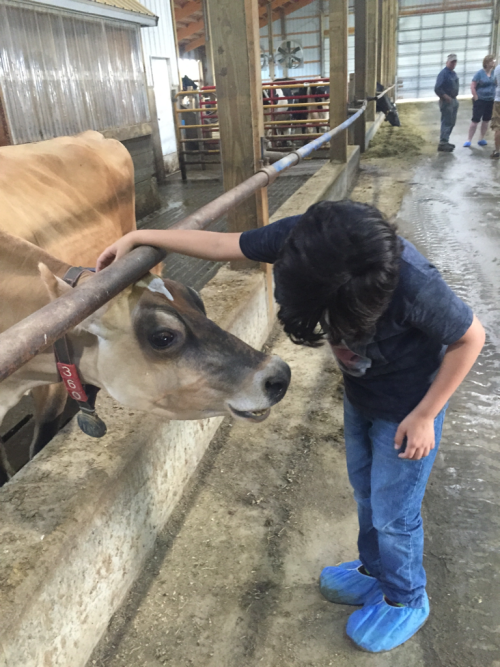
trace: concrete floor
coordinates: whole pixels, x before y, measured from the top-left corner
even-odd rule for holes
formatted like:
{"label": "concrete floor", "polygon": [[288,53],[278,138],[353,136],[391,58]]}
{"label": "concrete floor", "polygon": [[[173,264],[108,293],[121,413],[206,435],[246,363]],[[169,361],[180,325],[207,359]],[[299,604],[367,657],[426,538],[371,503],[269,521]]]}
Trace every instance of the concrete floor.
{"label": "concrete floor", "polygon": [[[426,632],[428,665],[500,667],[500,447],[498,437],[500,422],[500,198],[499,162],[490,159],[492,136],[488,148],[463,148],[470,119],[470,102],[462,102],[458,122],[450,140],[457,146],[453,154],[438,154],[422,161],[414,173],[413,182],[398,215],[398,223],[402,231],[442,272],[446,280],[461,297],[471,305],[487,330],[487,342],[480,359],[451,402],[444,428],[444,445],[426,496],[426,553],[429,576],[439,594],[433,596],[433,631]],[[438,118],[435,112],[428,116],[436,135]]]}
{"label": "concrete floor", "polygon": [[[189,665],[196,667],[327,667],[500,667],[500,448],[497,435],[500,424],[500,197],[499,162],[488,159],[492,147],[463,149],[470,117],[469,102],[461,104],[458,124],[451,138],[458,146],[453,154],[427,153],[416,159],[413,174],[396,220],[402,233],[433,261],[456,292],[471,305],[487,329],[487,343],[476,366],[451,400],[442,441],[423,507],[426,535],[425,559],[432,613],[427,625],[407,644],[389,653],[373,656],[358,652],[342,633],[350,608],[324,603],[316,587],[320,566],[355,557],[355,510],[347,482],[342,452],[338,394],[333,371],[317,351],[300,349],[279,338],[274,349],[293,365],[294,380],[288,396],[255,436],[245,424],[227,425],[210,451],[182,505],[159,539],[158,546],[122,609],[117,613],[90,663],[99,667]],[[422,115],[426,133],[437,143],[439,120],[436,104],[428,105]],[[302,404],[300,414],[290,408]]]}

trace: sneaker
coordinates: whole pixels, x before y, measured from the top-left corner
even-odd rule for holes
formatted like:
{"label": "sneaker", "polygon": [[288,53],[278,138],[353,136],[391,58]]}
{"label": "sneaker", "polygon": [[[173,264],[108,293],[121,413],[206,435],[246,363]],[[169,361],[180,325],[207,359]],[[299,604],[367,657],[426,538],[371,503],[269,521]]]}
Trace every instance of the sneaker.
{"label": "sneaker", "polygon": [[500,158],[500,151],[493,151],[490,157],[492,158],[490,159],[496,159]]}
{"label": "sneaker", "polygon": [[442,142],[443,143],[439,143],[437,150],[441,152],[452,152],[454,149],[454,145],[448,143]]}
{"label": "sneaker", "polygon": [[478,145],[481,146],[485,146],[487,145],[487,141],[483,139],[479,141],[478,140]]}
{"label": "sneaker", "polygon": [[471,141],[466,141],[463,145],[463,147],[471,147]]}
{"label": "sneaker", "polygon": [[348,636],[355,642],[357,646],[367,651],[375,653],[391,650],[407,641],[424,625],[430,613],[429,602],[426,594],[424,606],[420,608],[412,608],[405,606],[396,607],[388,604],[384,598],[375,604],[366,605],[361,609],[354,612],[348,619],[346,630]]}
{"label": "sneaker", "polygon": [[340,604],[357,605],[363,605],[368,600],[372,600],[374,595],[378,595],[381,599],[382,595],[379,583],[377,579],[361,572],[362,564],[360,560],[343,563],[337,566],[329,567],[324,568],[320,576],[320,591],[325,598],[331,602]]}

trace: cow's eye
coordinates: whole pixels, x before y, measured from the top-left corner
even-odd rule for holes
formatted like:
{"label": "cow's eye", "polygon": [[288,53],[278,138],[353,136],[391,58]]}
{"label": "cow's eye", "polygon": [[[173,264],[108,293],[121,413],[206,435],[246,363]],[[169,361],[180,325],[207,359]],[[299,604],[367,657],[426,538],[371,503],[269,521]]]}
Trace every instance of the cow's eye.
{"label": "cow's eye", "polygon": [[169,330],[162,330],[153,333],[149,335],[149,341],[153,348],[158,349],[165,349],[169,347],[173,344],[176,339],[176,333]]}

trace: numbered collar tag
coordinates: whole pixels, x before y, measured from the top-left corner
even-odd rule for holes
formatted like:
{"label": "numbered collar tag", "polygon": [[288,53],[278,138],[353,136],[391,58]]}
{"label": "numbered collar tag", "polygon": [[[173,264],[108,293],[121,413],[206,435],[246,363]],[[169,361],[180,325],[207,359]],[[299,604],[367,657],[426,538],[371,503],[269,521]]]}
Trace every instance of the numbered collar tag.
{"label": "numbered collar tag", "polygon": [[73,364],[69,364],[58,362],[56,364],[60,375],[68,393],[74,400],[81,402],[87,402],[88,398],[81,383],[76,366]]}

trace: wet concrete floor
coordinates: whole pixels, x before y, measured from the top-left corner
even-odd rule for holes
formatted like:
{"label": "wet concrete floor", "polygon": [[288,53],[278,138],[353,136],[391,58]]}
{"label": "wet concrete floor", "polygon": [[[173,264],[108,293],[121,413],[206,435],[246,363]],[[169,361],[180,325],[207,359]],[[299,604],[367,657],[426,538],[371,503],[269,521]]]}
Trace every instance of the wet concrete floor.
{"label": "wet concrete floor", "polygon": [[[401,230],[441,271],[454,290],[471,305],[487,330],[487,343],[477,363],[450,403],[440,449],[424,501],[425,557],[432,616],[422,630],[405,645],[387,654],[369,655],[358,651],[342,632],[351,609],[323,602],[316,586],[320,567],[355,557],[356,517],[343,457],[338,377],[323,352],[295,347],[279,336],[273,349],[291,363],[294,378],[289,394],[267,422],[257,427],[225,424],[175,516],[159,537],[158,546],[89,664],[100,667],[186,665],[197,667],[352,667],[500,667],[500,448],[497,435],[500,424],[500,163],[489,159],[491,148],[462,149],[470,118],[469,103],[463,103],[452,139],[458,146],[453,154],[421,155],[396,219]],[[427,134],[437,140],[439,120],[436,105],[429,105],[423,114]]]}
{"label": "wet concrete floor", "polygon": [[[463,148],[470,119],[470,101],[462,102],[458,125],[450,139],[457,145],[453,154],[440,153],[422,161],[415,172],[411,186],[397,218],[401,230],[440,270],[449,284],[474,310],[487,331],[487,342],[479,360],[452,400],[446,419],[441,453],[427,492],[425,506],[426,536],[426,564],[433,593],[433,627],[424,629],[426,664],[467,667],[500,666],[500,450],[498,434],[500,426],[500,162],[490,159],[492,136],[488,148]],[[429,125],[437,126],[438,115],[430,109]]]}

